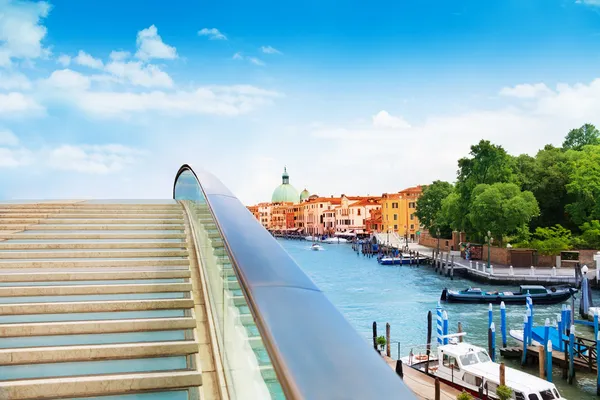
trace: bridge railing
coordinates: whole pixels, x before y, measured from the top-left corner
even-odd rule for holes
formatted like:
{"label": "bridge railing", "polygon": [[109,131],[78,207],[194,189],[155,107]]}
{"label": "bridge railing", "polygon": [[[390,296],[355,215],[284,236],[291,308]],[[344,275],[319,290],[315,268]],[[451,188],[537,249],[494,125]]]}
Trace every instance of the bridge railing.
{"label": "bridge railing", "polygon": [[192,214],[196,245],[200,249],[202,269],[209,283],[209,300],[214,317],[229,397],[243,399],[258,398],[268,390],[271,398],[306,399],[370,399],[389,398],[412,399],[416,398],[394,372],[368,343],[351,326],[341,314],[271,235],[260,224],[241,202],[212,174],[183,165],[177,173],[173,193],[175,199],[184,200],[188,215]]}

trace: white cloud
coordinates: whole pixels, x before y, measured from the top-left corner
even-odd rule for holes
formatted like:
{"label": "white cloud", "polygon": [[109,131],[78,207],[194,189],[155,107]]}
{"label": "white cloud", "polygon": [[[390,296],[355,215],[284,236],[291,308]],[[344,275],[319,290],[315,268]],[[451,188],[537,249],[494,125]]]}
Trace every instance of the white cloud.
{"label": "white cloud", "polygon": [[409,123],[401,117],[397,117],[390,115],[387,111],[383,110],[378,113],[372,117],[372,121],[374,126],[378,128],[391,129],[406,129],[411,127]]}
{"label": "white cloud", "polygon": [[57,58],[57,62],[63,66],[65,67],[69,66],[71,62],[71,57],[68,55],[62,54]]}
{"label": "white cloud", "polygon": [[261,49],[262,52],[266,54],[282,54],[282,52],[276,49],[271,46],[262,46]]}
{"label": "white cloud", "polygon": [[251,63],[260,66],[264,66],[265,64],[263,61],[255,57],[245,56],[240,52],[236,52],[231,59],[236,60],[246,60]]}
{"label": "white cloud", "polygon": [[31,152],[26,149],[20,148],[13,149],[0,147],[0,168],[13,168],[30,164],[33,160]]}
{"label": "white cloud", "polygon": [[197,32],[199,36],[207,36],[212,40],[227,40],[227,37],[217,29],[215,28],[204,28]]}
{"label": "white cloud", "polygon": [[66,90],[73,90],[77,91],[86,90],[90,87],[90,78],[78,72],[68,69],[64,69],[62,70],[58,70],[53,72],[48,79],[46,79],[43,83],[54,88]]}
{"label": "white cloud", "polygon": [[40,24],[40,20],[48,15],[51,6],[45,2],[26,2],[11,0],[0,0],[0,66],[6,66],[10,65],[12,59],[32,59],[44,56],[49,52],[43,47],[41,42],[45,36],[47,31],[45,27]]}
{"label": "white cloud", "polygon": [[95,69],[101,69],[103,68],[103,64],[102,60],[93,57],[85,52],[80,50],[78,54],[74,59],[74,63],[75,62],[80,65]]}
{"label": "white cloud", "polygon": [[44,108],[37,103],[33,98],[18,92],[12,92],[5,94],[0,94],[0,115],[13,116],[16,114],[31,113],[39,113],[44,111]]}
{"label": "white cloud", "polygon": [[19,144],[19,140],[17,137],[12,131],[8,130],[0,130],[0,146],[16,146]]}
{"label": "white cloud", "polygon": [[273,98],[280,96],[279,93],[244,85],[237,86],[220,86],[202,87],[192,91],[186,91],[168,92],[156,91],[144,93],[120,92],[86,92],[80,94],[73,99],[76,106],[91,114],[104,117],[122,117],[137,113],[156,113],[166,115],[187,115],[208,114],[228,116],[234,116],[247,113],[259,107],[270,103]]}
{"label": "white cloud", "polygon": [[593,6],[600,6],[600,0],[576,0],[575,3],[578,4],[583,4]]}
{"label": "white cloud", "polygon": [[0,90],[27,90],[31,88],[31,84],[28,78],[24,75],[20,73],[16,72],[11,74],[1,71],[0,72]]}
{"label": "white cloud", "polygon": [[122,61],[130,57],[131,54],[129,52],[125,51],[112,51],[109,56],[110,59],[114,61]]}
{"label": "white cloud", "polygon": [[500,90],[500,95],[526,99],[536,98],[549,95],[553,93],[544,83],[537,83],[535,84],[520,84],[513,87],[505,87]]}
{"label": "white cloud", "polygon": [[173,82],[170,76],[155,65],[144,65],[140,62],[123,62],[115,61],[110,63],[106,67],[106,71],[112,74],[116,77],[120,78],[134,85],[146,87],[163,87],[168,88],[173,86]]}
{"label": "white cloud", "polygon": [[48,165],[52,168],[59,170],[66,170],[84,173],[99,174],[105,174],[119,171],[136,162],[143,152],[126,146],[113,144],[109,145],[69,145],[65,144],[53,149],[48,152]]}
{"label": "white cloud", "polygon": [[247,57],[248,61],[252,63],[253,64],[260,66],[264,66],[266,64],[263,61],[255,57]]}
{"label": "white cloud", "polygon": [[164,43],[158,34],[156,26],[152,25],[150,27],[138,32],[136,41],[138,48],[135,56],[143,60],[147,60],[152,58],[165,59],[173,59],[177,58],[176,48],[168,45]]}

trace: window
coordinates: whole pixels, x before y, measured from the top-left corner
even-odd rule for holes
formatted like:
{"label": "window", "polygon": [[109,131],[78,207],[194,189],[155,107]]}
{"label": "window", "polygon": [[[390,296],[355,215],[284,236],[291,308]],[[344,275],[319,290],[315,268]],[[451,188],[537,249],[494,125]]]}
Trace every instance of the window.
{"label": "window", "polygon": [[478,356],[480,362],[485,363],[483,362],[487,362],[491,360],[488,354],[484,351],[481,351],[477,353],[477,357]]}
{"label": "window", "polygon": [[414,220],[414,214],[410,214],[410,220]]}
{"label": "window", "polygon": [[386,203],[386,210],[388,207],[389,203]]}
{"label": "window", "polygon": [[514,392],[513,395],[515,399],[516,400],[526,400],[523,394],[524,393],[518,392]]}
{"label": "window", "polygon": [[360,216],[361,215],[361,211],[359,208],[357,211],[357,215]]}
{"label": "window", "polygon": [[392,208],[396,208],[397,210],[398,206],[398,203],[396,202],[394,203],[392,203]]}
{"label": "window", "polygon": [[458,363],[455,357],[454,356],[450,356],[446,354],[444,354],[443,359],[443,365],[448,368],[452,368],[455,370],[460,370]]}
{"label": "window", "polygon": [[535,394],[529,394],[528,399],[531,400],[539,400],[539,397]]}
{"label": "window", "polygon": [[320,208],[323,208],[323,204],[320,204]]}
{"label": "window", "polygon": [[482,382],[482,378],[481,377],[477,377],[471,374],[467,373],[465,373],[462,379],[465,382],[468,384],[478,387],[480,386]]}
{"label": "window", "polygon": [[398,216],[399,215],[395,214],[394,213],[393,218],[395,221],[398,220]]}
{"label": "window", "polygon": [[468,366],[476,364],[479,362],[475,354],[476,353],[468,353],[468,354],[460,356],[460,359],[463,366]]}
{"label": "window", "polygon": [[543,400],[551,400],[555,399],[555,398],[551,390],[549,389],[539,392]]}
{"label": "window", "polygon": [[394,230],[397,230],[398,229],[398,225],[394,225]]}
{"label": "window", "polygon": [[554,388],[553,391],[556,398],[560,398],[561,397],[556,388]]}
{"label": "window", "polygon": [[411,224],[410,227],[411,230],[414,230],[414,224]]}
{"label": "window", "polygon": [[497,387],[498,389],[498,384],[497,384],[493,382],[488,382],[490,381],[486,382],[486,389],[488,392],[489,393],[496,393]]}

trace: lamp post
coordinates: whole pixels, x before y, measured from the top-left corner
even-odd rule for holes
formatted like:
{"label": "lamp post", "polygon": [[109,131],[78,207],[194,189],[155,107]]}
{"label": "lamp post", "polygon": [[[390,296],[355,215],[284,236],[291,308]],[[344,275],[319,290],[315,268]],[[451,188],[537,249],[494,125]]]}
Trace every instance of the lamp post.
{"label": "lamp post", "polygon": [[486,239],[488,244],[488,249],[487,266],[488,270],[490,267],[490,256],[491,250],[490,248],[492,240],[491,234],[490,230],[489,232],[488,230]]}

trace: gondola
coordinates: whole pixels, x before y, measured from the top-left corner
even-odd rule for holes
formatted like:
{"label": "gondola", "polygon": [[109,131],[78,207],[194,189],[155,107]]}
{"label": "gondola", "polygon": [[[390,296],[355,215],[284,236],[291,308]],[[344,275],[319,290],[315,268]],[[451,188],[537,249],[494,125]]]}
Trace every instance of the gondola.
{"label": "gondola", "polygon": [[512,292],[484,291],[478,288],[470,288],[460,291],[450,290],[446,288],[442,291],[441,300],[443,301],[457,303],[488,303],[499,304],[503,302],[506,304],[525,304],[528,296],[531,297],[534,304],[555,304],[563,302],[569,299],[573,294],[577,292],[577,289],[568,287],[555,287],[547,288],[543,286],[535,285],[521,285],[518,292]]}

